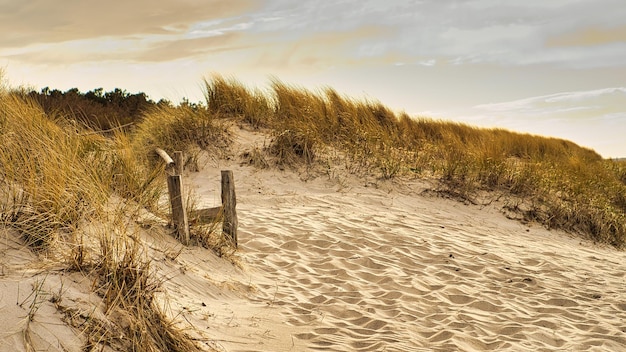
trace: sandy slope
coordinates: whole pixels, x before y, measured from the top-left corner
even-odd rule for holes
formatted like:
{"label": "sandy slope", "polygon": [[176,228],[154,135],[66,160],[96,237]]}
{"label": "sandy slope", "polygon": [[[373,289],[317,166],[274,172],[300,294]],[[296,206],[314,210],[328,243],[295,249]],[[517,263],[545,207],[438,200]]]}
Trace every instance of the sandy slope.
{"label": "sandy slope", "polygon": [[[257,170],[232,163],[209,162],[200,173],[190,175],[190,183],[208,204],[218,202],[219,169],[233,168],[238,194],[241,256],[244,262],[244,270],[226,281],[236,298],[212,297],[203,311],[209,316],[206,332],[228,351],[302,351],[306,350],[341,351],[479,351],[488,350],[537,351],[541,350],[606,351],[626,350],[626,254],[609,248],[600,248],[555,231],[548,231],[537,225],[526,226],[508,219],[493,207],[467,206],[454,201],[420,195],[421,185],[367,184],[347,177],[340,182],[322,177],[304,182],[291,172]],[[215,272],[206,267],[208,278]],[[243,130],[248,141],[254,138]]]}
{"label": "sandy slope", "polygon": [[[234,170],[238,202],[241,269],[201,248],[185,248],[164,233],[162,224],[145,222],[141,226],[154,229],[142,235],[154,267],[165,280],[159,298],[170,316],[175,317],[204,348],[231,351],[574,351],[626,351],[626,253],[592,245],[558,232],[506,219],[495,206],[477,207],[423,194],[425,184],[357,180],[339,171],[304,182],[296,172],[258,169],[239,165],[239,160],[224,161],[208,158],[201,172],[185,174],[186,184],[197,192],[202,203],[211,207],[219,203],[219,179],[222,168]],[[80,330],[67,327],[50,298],[61,292],[63,305],[88,312],[102,303],[90,291],[91,280],[46,267],[44,258],[37,258],[15,240],[15,233],[4,231],[0,248],[0,351],[25,351],[23,331],[29,331],[35,350],[80,351],[81,343]],[[237,133],[240,152],[263,144],[265,136],[241,130]],[[45,299],[29,297],[30,291],[42,281]],[[32,322],[27,323],[30,303],[39,302]]]}
{"label": "sandy slope", "polygon": [[[78,276],[71,274],[67,275],[59,271],[59,267],[47,262],[44,258],[38,258],[18,240],[18,234],[13,230],[0,229],[0,351],[80,351],[82,344],[77,332],[63,322],[62,315],[53,302],[62,293],[66,293],[69,287],[73,290],[67,296],[79,301],[91,295],[81,293],[90,289]],[[61,302],[57,302],[61,306],[65,305]]]}

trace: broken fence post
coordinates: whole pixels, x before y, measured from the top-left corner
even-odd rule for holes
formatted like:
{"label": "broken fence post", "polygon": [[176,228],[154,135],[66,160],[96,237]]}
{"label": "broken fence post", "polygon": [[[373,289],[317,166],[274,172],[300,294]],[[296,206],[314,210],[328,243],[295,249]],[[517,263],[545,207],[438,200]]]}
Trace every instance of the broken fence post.
{"label": "broken fence post", "polygon": [[221,193],[223,212],[223,232],[229,236],[236,249],[238,246],[237,230],[238,222],[236,211],[236,201],[235,188],[233,174],[232,170],[221,170]]}

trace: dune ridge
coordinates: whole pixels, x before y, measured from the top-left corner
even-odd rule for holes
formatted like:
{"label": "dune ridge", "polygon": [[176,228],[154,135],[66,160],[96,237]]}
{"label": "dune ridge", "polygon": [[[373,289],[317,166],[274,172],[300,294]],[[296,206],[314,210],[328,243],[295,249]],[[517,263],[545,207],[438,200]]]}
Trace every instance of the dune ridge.
{"label": "dune ridge", "polygon": [[[204,350],[211,351],[626,351],[626,254],[614,248],[596,245],[559,231],[549,231],[537,224],[526,224],[507,218],[498,202],[477,206],[435,196],[432,185],[423,180],[359,178],[337,168],[327,174],[299,173],[289,169],[255,168],[236,157],[225,159],[203,153],[199,172],[185,172],[185,186],[197,194],[200,207],[218,205],[220,169],[234,170],[239,216],[239,249],[233,256],[236,265],[201,247],[185,247],[169,235],[164,221],[151,214],[140,215],[136,240],[141,243],[162,286],[155,297],[166,314]],[[32,253],[13,230],[5,230],[0,245],[0,315],[4,320],[0,343],[0,351],[83,351],[85,322],[96,317],[104,324],[121,317],[102,314],[102,298],[92,291],[95,280],[78,272],[68,273],[60,264]],[[262,133],[241,129],[233,131],[235,156],[263,146],[267,137]],[[36,306],[32,321],[29,317],[31,302]],[[105,351],[115,351],[115,346],[102,345]],[[40,297],[28,296],[38,290]]]}

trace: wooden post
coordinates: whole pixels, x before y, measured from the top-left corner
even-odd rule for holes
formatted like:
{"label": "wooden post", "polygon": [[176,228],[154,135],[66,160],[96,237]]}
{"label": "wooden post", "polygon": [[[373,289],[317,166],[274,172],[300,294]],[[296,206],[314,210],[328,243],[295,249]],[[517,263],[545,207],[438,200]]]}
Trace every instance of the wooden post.
{"label": "wooden post", "polygon": [[183,199],[183,195],[182,175],[170,175],[167,179],[168,188],[171,206],[173,224],[179,240],[185,245],[189,245],[190,240],[189,235],[189,228],[187,215]]}
{"label": "wooden post", "polygon": [[174,154],[175,175],[182,175],[183,173],[184,165],[183,156],[183,152],[181,151],[175,151]]}
{"label": "wooden post", "polygon": [[236,201],[235,188],[233,174],[232,170],[221,170],[221,193],[223,212],[224,219],[223,220],[223,233],[228,234],[236,249],[238,246],[237,230],[238,222],[236,211]]}
{"label": "wooden post", "polygon": [[190,244],[189,225],[183,195],[182,173],[183,163],[182,164],[183,157],[182,152],[175,152],[175,156],[176,162],[163,150],[159,148],[154,149],[158,155],[163,159],[166,164],[166,170],[168,174],[167,181],[168,190],[170,201],[172,217],[172,221],[178,240],[182,242],[185,246]]}

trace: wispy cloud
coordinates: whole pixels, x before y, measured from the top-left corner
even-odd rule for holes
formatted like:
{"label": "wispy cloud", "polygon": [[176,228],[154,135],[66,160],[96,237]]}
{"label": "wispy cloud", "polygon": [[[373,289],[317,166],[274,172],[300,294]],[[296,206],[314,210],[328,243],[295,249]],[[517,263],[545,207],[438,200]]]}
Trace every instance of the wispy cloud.
{"label": "wispy cloud", "polygon": [[387,63],[393,61],[399,61],[399,57],[393,55],[393,53],[381,51],[381,48],[371,43],[373,38],[384,38],[390,35],[389,30],[383,27],[371,26],[365,26],[341,31],[323,31],[311,33],[303,33],[296,40],[289,38],[289,34],[283,35],[281,31],[271,35],[259,34],[253,39],[248,38],[248,41],[257,44],[256,50],[259,54],[250,57],[250,65],[267,67],[271,69],[278,68],[288,68],[304,70],[327,68],[356,64],[363,65],[374,62],[379,62]]}
{"label": "wispy cloud", "polygon": [[[496,0],[457,1],[453,2],[397,0],[391,4],[374,0],[346,0],[329,3],[275,0],[269,1],[264,10],[264,16],[280,19],[264,25],[260,23],[255,29],[261,33],[284,33],[283,40],[297,41],[313,32],[340,32],[352,31],[365,24],[387,28],[394,33],[390,38],[372,37],[362,47],[369,46],[369,50],[382,56],[389,53],[406,58],[401,62],[405,64],[424,62],[423,57],[437,58],[439,64],[467,64],[532,65],[540,64],[563,65],[571,68],[610,67],[626,65],[626,47],[624,41],[607,39],[619,39],[615,31],[603,32],[606,40],[596,42],[594,48],[571,45],[554,45],[555,40],[566,38],[574,31],[584,28],[621,28],[626,26],[626,9],[619,0],[585,0],[577,1],[555,0],[547,2],[542,0],[504,3]],[[330,51],[336,50],[330,42],[325,48]]]}
{"label": "wispy cloud", "polygon": [[494,112],[513,112],[517,113],[522,112],[529,114],[541,114],[570,113],[574,111],[593,109],[599,109],[609,107],[616,110],[620,107],[626,106],[626,88],[622,87],[614,87],[587,91],[565,92],[504,102],[497,103],[481,104],[473,107],[476,109]]}
{"label": "wispy cloud", "polygon": [[478,124],[503,127],[518,131],[522,131],[549,136],[554,136],[569,139],[586,146],[592,147],[606,157],[617,157],[626,155],[622,142],[626,120],[626,112],[623,107],[626,106],[626,87],[613,87],[609,88],[583,91],[564,92],[505,102],[475,105],[473,111],[466,119]]}

